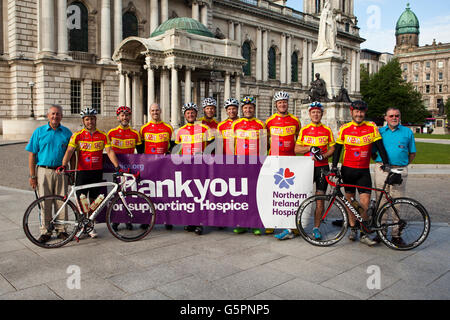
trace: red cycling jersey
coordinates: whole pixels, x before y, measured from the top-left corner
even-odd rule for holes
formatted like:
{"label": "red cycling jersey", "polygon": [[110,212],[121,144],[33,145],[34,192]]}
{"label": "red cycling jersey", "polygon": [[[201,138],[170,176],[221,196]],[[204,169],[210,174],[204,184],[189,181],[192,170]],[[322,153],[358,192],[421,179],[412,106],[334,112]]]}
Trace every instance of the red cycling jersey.
{"label": "red cycling jersey", "polygon": [[259,155],[260,130],[265,130],[265,124],[261,121],[255,118],[247,119],[249,118],[240,118],[233,123],[232,127],[235,137],[235,155]]}
{"label": "red cycling jersey", "polygon": [[165,154],[168,152],[170,145],[170,141],[172,137],[173,133],[173,129],[171,125],[164,122],[157,122],[151,121],[141,127],[140,132],[141,136],[145,143],[145,154]]}
{"label": "red cycling jersey", "polygon": [[299,119],[291,114],[284,116],[277,113],[269,117],[266,121],[266,125],[268,132],[270,136],[270,146],[269,155],[295,156],[295,151],[294,153],[296,137],[298,135],[301,125]]}
{"label": "red cycling jersey", "polygon": [[[321,124],[316,125],[311,123],[301,129],[297,140],[296,144],[303,146],[315,146],[320,148],[322,155],[328,151],[328,147],[335,145],[334,137],[332,132],[330,128]],[[325,159],[321,161],[314,161],[315,168],[316,167],[328,165],[328,161],[329,160]],[[312,156],[311,152],[309,152],[304,155],[307,156]]]}
{"label": "red cycling jersey", "polygon": [[214,140],[214,137],[211,133],[210,129],[206,125],[198,124],[192,124],[188,123],[182,127],[178,130],[176,138],[175,143],[182,144],[181,153],[183,155],[188,155],[199,154],[203,152],[206,147],[208,142]]}
{"label": "red cycling jersey", "polygon": [[113,150],[116,154],[133,154],[136,146],[142,143],[139,133],[135,130],[129,127],[125,128],[120,125],[119,126],[110,130],[107,135],[110,140],[111,146]]}
{"label": "red cycling jersey", "polygon": [[197,120],[202,123],[202,124],[207,126],[211,129],[217,129],[218,125],[219,124],[217,120],[213,118],[214,119],[206,119],[205,117],[201,117],[201,118]]}
{"label": "red cycling jersey", "polygon": [[69,146],[73,147],[79,150],[78,159],[78,170],[99,170],[103,169],[103,151],[105,147],[110,147],[110,142],[107,134],[101,131],[97,130],[92,134],[85,129],[79,131],[74,133],[70,139]]}
{"label": "red cycling jersey", "polygon": [[353,121],[346,124],[342,125],[339,131],[336,143],[344,145],[343,166],[354,168],[369,168],[371,155],[372,143],[382,138],[375,123],[367,121],[363,121],[360,125]]}
{"label": "red cycling jersey", "polygon": [[217,129],[221,135],[223,140],[223,154],[232,155],[234,155],[234,133],[232,127],[234,121],[230,119],[227,119],[227,120],[220,122],[217,128]]}

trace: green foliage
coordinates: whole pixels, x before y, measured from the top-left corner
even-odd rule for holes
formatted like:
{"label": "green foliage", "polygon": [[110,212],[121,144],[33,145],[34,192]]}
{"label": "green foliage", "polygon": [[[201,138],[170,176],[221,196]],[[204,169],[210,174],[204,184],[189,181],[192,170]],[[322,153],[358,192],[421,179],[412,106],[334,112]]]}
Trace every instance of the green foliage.
{"label": "green foliage", "polygon": [[447,119],[448,119],[450,123],[450,98],[448,98],[444,106],[444,110],[446,115],[447,115]]}
{"label": "green foliage", "polygon": [[412,123],[419,124],[424,122],[425,118],[430,116],[423,103],[421,94],[415,90],[411,83],[406,82],[402,77],[402,73],[400,65],[397,59],[394,59],[384,66],[376,73],[370,75],[364,66],[361,67],[361,93],[364,101],[368,103],[369,108],[367,117],[373,119],[382,119],[386,110],[390,107],[396,107],[401,111],[402,117],[402,123]]}

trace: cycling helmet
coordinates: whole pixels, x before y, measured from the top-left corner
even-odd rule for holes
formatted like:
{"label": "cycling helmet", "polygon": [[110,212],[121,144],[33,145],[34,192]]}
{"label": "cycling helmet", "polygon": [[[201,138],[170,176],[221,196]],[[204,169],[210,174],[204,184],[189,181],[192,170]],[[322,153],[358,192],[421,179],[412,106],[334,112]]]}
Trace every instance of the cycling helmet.
{"label": "cycling helmet", "polygon": [[231,98],[227,99],[224,103],[224,108],[227,109],[227,107],[232,106],[240,107],[239,106],[239,101],[237,99],[233,98]]}
{"label": "cycling helmet", "polygon": [[86,107],[80,112],[80,116],[83,118],[87,116],[95,116],[97,115],[97,111],[94,108],[90,107]]}
{"label": "cycling helmet", "polygon": [[204,108],[208,106],[212,106],[217,107],[217,103],[215,99],[210,97],[206,98],[205,98],[202,103],[202,107]]}
{"label": "cycling helmet", "polygon": [[118,115],[122,112],[131,114],[131,108],[130,108],[126,106],[122,106],[120,107],[116,110],[116,114]]}
{"label": "cycling helmet", "polygon": [[241,101],[242,105],[249,104],[251,104],[256,105],[256,101],[255,101],[256,99],[254,97],[250,96],[245,96],[245,97],[241,99]]}
{"label": "cycling helmet", "polygon": [[354,110],[354,109],[363,111],[367,111],[368,110],[368,106],[367,103],[361,100],[356,100],[351,103],[350,110]]}
{"label": "cycling helmet", "polygon": [[282,100],[289,100],[289,95],[288,93],[283,91],[280,91],[276,93],[275,94],[273,98],[273,100],[274,102]]}
{"label": "cycling helmet", "polygon": [[310,111],[314,109],[318,109],[322,111],[323,111],[323,107],[321,103],[316,101],[312,103],[311,103],[308,108],[308,111]]}
{"label": "cycling helmet", "polygon": [[185,103],[182,108],[182,112],[183,114],[188,110],[196,110],[194,111],[198,112],[198,108],[196,104],[192,102],[187,102],[189,103]]}

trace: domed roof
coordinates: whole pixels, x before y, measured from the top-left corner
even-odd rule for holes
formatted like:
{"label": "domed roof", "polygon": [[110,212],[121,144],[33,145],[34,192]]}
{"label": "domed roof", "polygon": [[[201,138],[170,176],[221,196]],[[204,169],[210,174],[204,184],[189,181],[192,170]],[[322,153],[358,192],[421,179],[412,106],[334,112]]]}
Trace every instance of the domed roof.
{"label": "domed roof", "polygon": [[190,33],[208,37],[214,38],[214,36],[203,24],[196,20],[191,18],[184,17],[180,18],[175,18],[168,20],[163,23],[152,33],[150,37],[154,37],[162,34],[168,30],[173,29],[184,30]]}
{"label": "domed roof", "polygon": [[420,32],[419,20],[418,19],[414,12],[410,10],[410,5],[408,2],[407,7],[398,20],[396,26],[396,35],[405,34],[419,34]]}

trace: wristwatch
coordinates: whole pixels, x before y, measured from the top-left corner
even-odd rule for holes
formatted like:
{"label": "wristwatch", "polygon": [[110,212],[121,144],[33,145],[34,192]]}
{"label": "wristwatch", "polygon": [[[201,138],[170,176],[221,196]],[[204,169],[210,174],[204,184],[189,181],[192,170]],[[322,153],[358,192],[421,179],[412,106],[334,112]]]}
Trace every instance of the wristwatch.
{"label": "wristwatch", "polygon": [[37,177],[36,175],[30,175],[29,178],[34,179],[38,178]]}

